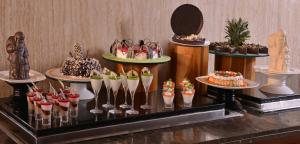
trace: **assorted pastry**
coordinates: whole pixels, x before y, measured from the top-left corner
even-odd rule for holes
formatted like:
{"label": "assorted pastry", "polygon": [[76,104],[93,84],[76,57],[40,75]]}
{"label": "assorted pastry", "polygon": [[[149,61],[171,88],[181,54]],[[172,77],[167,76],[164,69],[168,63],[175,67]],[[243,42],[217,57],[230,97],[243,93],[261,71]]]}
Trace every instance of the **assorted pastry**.
{"label": "assorted pastry", "polygon": [[119,58],[123,58],[123,59],[127,58],[140,59],[153,59],[158,58],[162,56],[162,50],[158,43],[159,42],[155,42],[148,40],[141,40],[137,43],[133,43],[133,41],[123,39],[125,40],[118,41],[120,40],[115,40],[113,44],[111,45],[110,50],[111,54]]}
{"label": "assorted pastry", "polygon": [[223,52],[233,54],[231,53],[250,54],[268,54],[268,47],[257,44],[248,44],[244,42],[250,38],[250,32],[248,28],[248,22],[243,20],[244,19],[239,18],[238,20],[236,19],[228,20],[227,23],[225,30],[226,34],[225,38],[227,39],[227,42],[212,42],[209,46],[209,50],[217,52]]}
{"label": "assorted pastry", "polygon": [[216,71],[214,72],[209,74],[208,78],[208,82],[217,85],[231,87],[246,87],[247,85],[247,84],[244,80],[244,79],[243,75],[239,72],[227,71]]}

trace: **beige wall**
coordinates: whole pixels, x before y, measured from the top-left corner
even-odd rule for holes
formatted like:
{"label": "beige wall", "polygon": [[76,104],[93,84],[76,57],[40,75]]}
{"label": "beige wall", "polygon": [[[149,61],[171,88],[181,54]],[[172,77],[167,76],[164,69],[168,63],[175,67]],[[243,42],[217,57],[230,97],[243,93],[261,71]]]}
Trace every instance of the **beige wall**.
{"label": "beige wall", "polygon": [[[170,27],[170,17],[173,10],[180,5],[184,3],[191,3],[196,5],[202,10],[205,22],[201,34],[211,41],[217,41],[224,40],[224,28],[226,19],[236,17],[240,17],[248,19],[252,37],[250,41],[255,43],[266,44],[267,36],[281,27],[287,32],[289,45],[292,50],[292,65],[300,68],[300,54],[298,46],[300,45],[300,39],[298,35],[300,31],[300,0],[0,0],[0,47],[2,47],[0,53],[0,70],[8,69],[7,55],[5,49],[5,42],[9,36],[20,30],[25,33],[27,46],[29,48],[31,68],[45,73],[48,68],[60,66],[62,62],[72,48],[75,42],[83,42],[88,50],[90,55],[100,59],[103,52],[108,51],[111,43],[117,38],[130,38],[136,40],[144,38],[149,38],[160,42],[167,53],[167,46],[168,40],[173,34]],[[165,79],[168,71],[161,70],[161,76]],[[266,63],[266,59],[260,59],[258,63]],[[7,92],[3,92],[1,87],[1,96],[7,95]],[[109,64],[101,60],[102,66]],[[5,83],[0,83],[0,86],[8,87]],[[209,61],[212,62],[212,56]],[[165,64],[164,67],[169,68]]]}

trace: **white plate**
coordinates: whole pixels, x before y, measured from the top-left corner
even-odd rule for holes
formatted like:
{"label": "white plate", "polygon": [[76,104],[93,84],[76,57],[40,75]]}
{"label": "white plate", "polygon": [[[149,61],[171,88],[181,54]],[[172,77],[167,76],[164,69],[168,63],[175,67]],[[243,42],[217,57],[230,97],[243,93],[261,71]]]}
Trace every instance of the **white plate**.
{"label": "white plate", "polygon": [[201,77],[197,77],[196,80],[204,84],[214,87],[224,89],[230,89],[234,90],[245,89],[254,88],[259,86],[259,84],[253,81],[245,79],[244,80],[247,84],[247,86],[245,87],[231,87],[216,85],[208,82],[208,76],[199,76]]}
{"label": "white plate", "polygon": [[64,81],[69,82],[82,82],[87,83],[85,82],[90,82],[90,78],[84,77],[73,76],[69,76],[63,75],[62,71],[61,73],[61,68],[54,68],[47,70],[45,74],[46,74],[46,76],[50,78]]}
{"label": "white plate", "polygon": [[42,81],[46,79],[46,78],[42,73],[32,70],[30,70],[29,73],[30,79],[22,80],[17,80],[9,79],[9,71],[0,71],[0,80],[5,81],[9,83],[15,84],[28,83]]}

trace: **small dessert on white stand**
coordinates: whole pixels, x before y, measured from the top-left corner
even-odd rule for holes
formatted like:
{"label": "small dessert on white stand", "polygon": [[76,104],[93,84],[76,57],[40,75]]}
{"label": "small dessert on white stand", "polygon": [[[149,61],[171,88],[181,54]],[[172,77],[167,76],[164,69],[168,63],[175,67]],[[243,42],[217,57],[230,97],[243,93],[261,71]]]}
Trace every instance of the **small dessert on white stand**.
{"label": "small dessert on white stand", "polygon": [[53,68],[46,71],[46,76],[55,79],[70,83],[71,90],[72,89],[73,89],[75,93],[79,94],[81,100],[86,99],[90,99],[94,98],[94,94],[87,89],[87,83],[90,83],[90,78],[89,78],[91,71],[95,70],[100,71],[101,71],[101,66],[98,60],[94,58],[88,57],[86,50],[78,43],[74,44],[74,48],[73,52],[70,52],[69,55],[64,61],[61,68]]}

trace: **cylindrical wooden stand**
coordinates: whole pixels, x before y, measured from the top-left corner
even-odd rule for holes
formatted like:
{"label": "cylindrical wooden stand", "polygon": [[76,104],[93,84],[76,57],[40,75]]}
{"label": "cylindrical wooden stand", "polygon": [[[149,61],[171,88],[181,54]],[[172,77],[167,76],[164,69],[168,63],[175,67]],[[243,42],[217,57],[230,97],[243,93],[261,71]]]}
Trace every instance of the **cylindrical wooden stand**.
{"label": "cylindrical wooden stand", "polygon": [[215,55],[215,70],[230,71],[241,72],[246,79],[255,80],[255,71],[253,67],[254,66],[256,61],[256,57],[233,57],[229,56]]}
{"label": "cylindrical wooden stand", "polygon": [[209,49],[208,46],[185,46],[172,43],[169,43],[170,48],[171,46],[172,52],[172,69],[171,67],[172,74],[177,86],[181,81],[185,78],[189,79],[195,86],[196,90],[200,94],[206,94],[207,92],[207,86],[203,84],[201,84],[195,80],[196,77],[201,76],[207,75],[208,71],[208,53]]}

